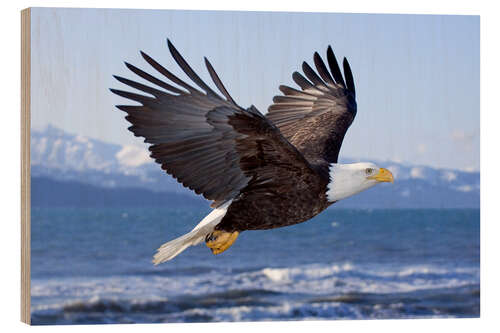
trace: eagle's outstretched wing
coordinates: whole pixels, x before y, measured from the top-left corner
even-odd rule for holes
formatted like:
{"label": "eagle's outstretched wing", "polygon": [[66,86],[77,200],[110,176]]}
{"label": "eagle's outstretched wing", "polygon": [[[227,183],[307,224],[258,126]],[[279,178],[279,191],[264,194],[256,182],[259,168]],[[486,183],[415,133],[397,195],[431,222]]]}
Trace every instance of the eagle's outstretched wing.
{"label": "eagle's outstretched wing", "polygon": [[315,175],[306,159],[281,134],[278,128],[271,123],[254,107],[244,109],[237,105],[225,88],[211,65],[205,57],[205,63],[212,79],[223,97],[209,87],[191,68],[169,40],[168,47],[174,59],[184,72],[199,88],[194,87],[181,80],[150,57],[141,51],[142,56],[151,66],[168,79],[170,83],[165,82],[128,63],[125,65],[134,73],[158,87],[153,87],[115,75],[117,80],[150,96],[114,89],[110,89],[113,93],[140,103],[142,105],[117,105],[117,108],[127,113],[126,119],[133,125],[129,129],[137,136],[145,137],[145,143],[150,143],[151,156],[165,170],[185,186],[213,201],[212,207],[216,207],[236,197],[244,187],[262,190],[271,189],[277,184],[286,184],[290,182],[300,182],[300,177],[311,177]]}
{"label": "eagle's outstretched wing", "polygon": [[314,55],[314,61],[317,73],[305,62],[301,66],[306,77],[297,72],[293,72],[293,80],[300,86],[301,91],[284,85],[278,87],[285,96],[275,96],[266,116],[278,127],[282,133],[307,159],[312,165],[323,165],[327,163],[336,163],[343,139],[356,114],[355,88],[352,73],[349,65],[345,57],[343,62],[345,82],[331,46],[327,50],[327,58],[330,72],[317,52]]}

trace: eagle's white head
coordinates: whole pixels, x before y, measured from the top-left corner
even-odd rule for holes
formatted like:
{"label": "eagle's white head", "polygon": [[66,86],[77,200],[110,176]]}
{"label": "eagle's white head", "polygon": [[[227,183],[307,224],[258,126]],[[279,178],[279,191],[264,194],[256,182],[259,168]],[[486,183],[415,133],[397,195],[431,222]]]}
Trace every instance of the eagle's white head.
{"label": "eagle's white head", "polygon": [[392,173],[388,170],[384,168],[381,168],[372,163],[362,162],[363,163],[343,164],[331,164],[329,170],[330,181],[327,187],[327,198],[329,202],[337,201],[353,195],[372,187],[381,182],[393,182],[394,180]]}

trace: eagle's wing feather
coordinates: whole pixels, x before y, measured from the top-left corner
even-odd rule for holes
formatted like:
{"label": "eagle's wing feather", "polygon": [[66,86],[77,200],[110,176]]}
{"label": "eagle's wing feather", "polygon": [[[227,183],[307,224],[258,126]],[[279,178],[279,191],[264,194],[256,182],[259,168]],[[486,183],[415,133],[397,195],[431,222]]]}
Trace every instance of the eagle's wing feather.
{"label": "eagle's wing feather", "polygon": [[279,130],[256,109],[252,107],[246,110],[237,105],[226,90],[210,63],[205,58],[205,63],[212,79],[225,99],[212,89],[196,74],[170,42],[168,42],[169,49],[175,60],[185,73],[199,87],[196,88],[181,80],[146,54],[141,52],[144,59],[161,74],[172,82],[167,83],[130,64],[126,64],[129,70],[163,90],[117,76],[117,80],[150,96],[114,89],[110,89],[113,93],[140,103],[142,105],[116,105],[119,109],[127,113],[126,119],[133,125],[129,129],[136,136],[144,137],[146,143],[150,143],[151,157],[167,172],[185,186],[213,201],[212,207],[216,207],[234,198],[249,184],[254,188],[265,184],[269,185],[277,179],[276,174],[286,178],[292,178],[291,167],[283,167],[294,162],[296,168],[303,168],[302,173],[312,176],[314,172],[305,159],[281,134]]}
{"label": "eagle's wing feather", "polygon": [[298,72],[294,72],[292,78],[301,89],[301,91],[284,85],[278,87],[284,96],[275,96],[266,116],[279,128],[282,133],[307,159],[311,164],[320,165],[327,163],[336,163],[343,139],[356,114],[355,88],[352,73],[346,58],[343,63],[345,82],[331,46],[327,49],[327,58],[330,72],[317,52],[314,55],[314,62],[317,72],[315,72],[305,61],[302,66],[305,77]]}

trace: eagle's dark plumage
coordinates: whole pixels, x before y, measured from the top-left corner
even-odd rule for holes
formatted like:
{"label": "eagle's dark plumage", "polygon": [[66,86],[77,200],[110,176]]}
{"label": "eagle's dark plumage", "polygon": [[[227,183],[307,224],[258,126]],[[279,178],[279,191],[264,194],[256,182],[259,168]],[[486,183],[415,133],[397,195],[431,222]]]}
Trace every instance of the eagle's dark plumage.
{"label": "eagle's dark plumage", "polygon": [[151,84],[147,85],[115,75],[118,81],[145,94],[112,89],[113,93],[141,104],[116,106],[127,113],[126,119],[132,124],[128,129],[150,144],[151,157],[168,173],[184,185],[212,201],[212,207],[217,208],[189,234],[165,244],[157,255],[156,262],[170,259],[188,246],[197,243],[207,235],[207,246],[217,231],[228,234],[254,229],[269,229],[298,223],[310,219],[332,203],[327,197],[327,188],[330,181],[329,164],[336,163],[343,139],[356,114],[355,90],[352,73],[347,60],[343,60],[344,78],[330,46],[327,51],[328,69],[318,53],[314,54],[315,72],[305,61],[302,66],[305,77],[296,71],[292,77],[301,90],[285,86],[278,87],[284,95],[275,97],[265,116],[253,106],[244,109],[236,103],[224,86],[209,61],[205,58],[206,67],[218,92],[209,87],[193,70],[169,40],[168,47],[175,61],[195,86],[186,83],[143,52],[141,57],[164,78],[160,79],[126,62],[128,69]]}

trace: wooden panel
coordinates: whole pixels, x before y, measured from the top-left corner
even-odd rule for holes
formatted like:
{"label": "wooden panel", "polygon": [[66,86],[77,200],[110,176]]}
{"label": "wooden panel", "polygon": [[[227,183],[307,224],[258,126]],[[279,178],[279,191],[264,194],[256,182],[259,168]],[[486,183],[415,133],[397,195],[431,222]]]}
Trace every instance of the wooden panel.
{"label": "wooden panel", "polygon": [[21,111],[21,321],[29,325],[31,320],[30,311],[30,302],[31,298],[30,285],[30,208],[30,119],[30,84],[31,54],[30,43],[31,39],[30,8],[21,11]]}

